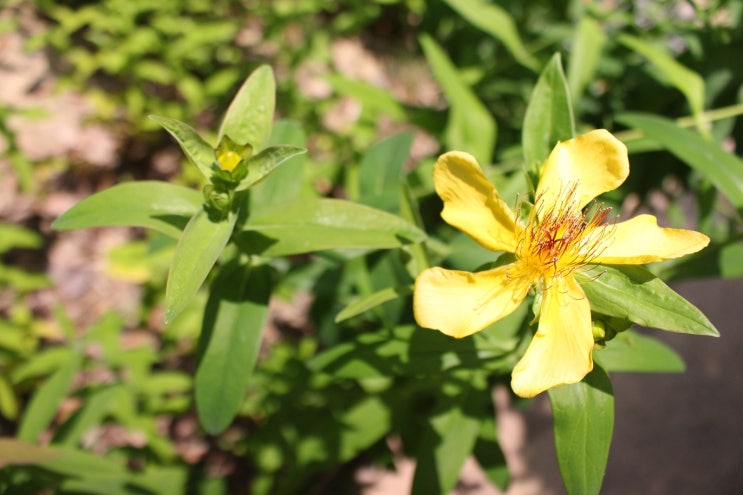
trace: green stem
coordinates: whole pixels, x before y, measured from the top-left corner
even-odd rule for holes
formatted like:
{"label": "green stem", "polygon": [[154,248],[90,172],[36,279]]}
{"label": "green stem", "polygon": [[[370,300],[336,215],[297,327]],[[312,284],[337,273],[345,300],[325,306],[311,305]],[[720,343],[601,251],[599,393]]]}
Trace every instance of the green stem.
{"label": "green stem", "polygon": [[[743,115],[743,103],[738,104],[707,111],[700,115],[705,122],[712,122]],[[623,142],[629,142],[641,139],[644,137],[641,131],[633,129],[616,133],[615,136]],[[681,127],[693,127],[696,123],[694,116],[686,116],[674,120]]]}

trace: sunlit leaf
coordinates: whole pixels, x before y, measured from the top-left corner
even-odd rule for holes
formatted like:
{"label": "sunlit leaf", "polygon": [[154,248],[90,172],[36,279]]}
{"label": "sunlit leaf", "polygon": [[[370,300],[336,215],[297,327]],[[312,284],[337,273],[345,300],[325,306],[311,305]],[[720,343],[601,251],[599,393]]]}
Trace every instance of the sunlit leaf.
{"label": "sunlit leaf", "polygon": [[573,112],[568,88],[562,68],[560,56],[558,52],[552,58],[541,74],[529,100],[524,119],[522,137],[524,157],[528,168],[538,164],[546,160],[554,146],[560,141],[572,138],[575,134]]}
{"label": "sunlit leaf", "polygon": [[151,228],[169,236],[177,238],[192,216],[200,209],[203,198],[197,191],[164,182],[154,181],[139,181],[116,185],[85,198],[60,216],[51,226],[58,230],[67,230],[106,226],[133,226]]}
{"label": "sunlit leaf", "polygon": [[593,354],[594,358],[607,372],[680,372],[685,370],[685,364],[681,357],[672,349],[662,342],[652,337],[643,335],[631,330],[627,330],[618,334],[615,338],[608,342],[604,349],[595,350]]}
{"label": "sunlit leaf", "polygon": [[475,156],[482,165],[490,164],[492,160],[492,155],[496,140],[497,127],[495,121],[487,109],[470,88],[462,80],[455,67],[442,48],[429,35],[421,35],[420,42],[427,60],[450,105],[450,112],[445,133],[447,148],[468,152]]}
{"label": "sunlit leaf", "polygon": [[166,288],[165,301],[166,305],[165,316],[166,323],[170,322],[184,309],[203,282],[224,248],[232,234],[237,216],[234,212],[230,212],[225,220],[217,221],[211,220],[205,210],[201,209],[196,213],[188,224],[179,240],[170,269]]}
{"label": "sunlit leaf", "polygon": [[307,152],[304,148],[286,145],[278,145],[265,148],[257,154],[252,156],[248,163],[248,174],[239,184],[235,190],[238,191],[248,189],[268,177],[270,173],[287,160],[295,156]]}
{"label": "sunlit leaf", "polygon": [[441,397],[439,406],[430,419],[429,428],[425,432],[416,455],[417,462],[411,495],[445,494],[450,492],[457,482],[464,462],[472,453],[486,409],[477,407],[482,404],[481,397],[482,391],[469,384],[461,384],[458,393]]}
{"label": "sunlit leaf", "polygon": [[232,140],[241,145],[250,144],[255,151],[259,151],[265,147],[270,136],[275,107],[275,81],[272,69],[266,65],[262,65],[253,71],[243,84],[230,105],[223,119],[218,135],[218,142],[225,135],[229,136]]}
{"label": "sunlit leaf", "polygon": [[413,289],[411,285],[391,287],[374,293],[360,299],[346,306],[335,318],[336,323],[340,322],[363,313],[386,302],[394,299],[412,294]]}
{"label": "sunlit leaf", "polygon": [[12,248],[37,248],[42,246],[44,241],[41,235],[33,231],[17,225],[0,222],[0,255]]}
{"label": "sunlit leaf", "polygon": [[602,265],[600,276],[582,286],[591,304],[592,310],[607,315],[626,319],[643,326],[676,332],[712,336],[720,335],[703,313],[646,269],[640,266],[614,266]]}
{"label": "sunlit leaf", "polygon": [[[273,170],[267,178],[254,185],[250,188],[250,211],[254,214],[258,211],[271,205],[290,202],[299,198],[303,185],[305,159],[304,155],[300,154],[287,159],[281,166]],[[273,127],[270,141],[270,145],[290,145],[300,148],[305,147],[306,137],[303,129],[297,122],[284,120],[276,122]]]}
{"label": "sunlit leaf", "polygon": [[599,366],[595,366],[593,371],[586,376],[582,382],[551,388],[548,392],[554,420],[555,445],[561,474],[566,488],[569,495],[598,495],[604,477],[613,430],[614,420],[614,398],[609,376]]}
{"label": "sunlit leaf", "polygon": [[221,433],[233,420],[243,400],[248,382],[257,359],[261,343],[261,337],[268,313],[268,302],[272,288],[270,267],[264,265],[254,267],[234,260],[222,268],[213,282],[204,316],[204,322],[199,344],[200,354],[194,385],[198,415],[203,428],[211,434]]}
{"label": "sunlit leaf", "polygon": [[304,253],[321,250],[343,248],[359,248],[378,249],[398,247],[411,242],[420,242],[425,238],[425,234],[415,226],[392,214],[363,205],[343,200],[329,199],[308,199],[277,206],[250,217],[242,232],[237,235],[236,240],[242,251],[269,256],[279,256]]}
{"label": "sunlit leaf", "polygon": [[212,174],[211,164],[216,160],[214,148],[201,138],[201,136],[192,128],[186,124],[175,119],[153,115],[148,117],[161,125],[167,131],[168,131],[179,144],[186,155],[198,168],[206,178],[210,178]]}
{"label": "sunlit leaf", "polygon": [[340,433],[340,444],[338,456],[339,460],[346,461],[352,458],[364,449],[370,446],[390,431],[391,415],[390,406],[378,397],[370,396],[360,401],[351,408],[344,412],[340,419],[344,428]]}

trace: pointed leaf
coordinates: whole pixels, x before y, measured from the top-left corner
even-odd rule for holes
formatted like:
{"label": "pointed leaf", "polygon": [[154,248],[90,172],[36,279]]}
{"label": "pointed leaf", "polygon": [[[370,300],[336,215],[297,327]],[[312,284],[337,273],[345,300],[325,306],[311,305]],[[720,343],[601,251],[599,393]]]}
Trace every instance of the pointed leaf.
{"label": "pointed leaf", "polygon": [[487,109],[477,97],[470,87],[465,84],[454,65],[440,46],[429,35],[421,35],[420,42],[427,60],[450,105],[450,112],[445,133],[445,137],[449,148],[468,152],[474,155],[478,160],[480,164],[491,164],[493,149],[495,145],[497,129],[495,121]]}
{"label": "pointed leaf", "polygon": [[166,288],[165,301],[166,305],[165,318],[166,323],[170,322],[184,309],[203,282],[227,243],[233,231],[237,216],[234,212],[229,213],[226,219],[216,222],[211,220],[205,210],[201,209],[194,216],[186,227],[178,243],[170,269]]}
{"label": "pointed leaf", "polygon": [[256,152],[264,148],[270,136],[275,107],[275,82],[272,69],[266,65],[262,65],[252,72],[246,80],[231,103],[222,122],[218,135],[218,142],[225,134],[241,145],[250,144]]}
{"label": "pointed leaf", "polygon": [[556,53],[542,72],[533,91],[526,110],[522,134],[523,150],[527,167],[531,167],[546,160],[552,149],[558,141],[570,139],[574,136],[574,117],[567,84],[562,68],[560,54]]}
{"label": "pointed leaf", "polygon": [[617,116],[617,120],[623,124],[640,130],[646,138],[652,139],[676,156],[680,160],[701,173],[713,183],[731,202],[737,209],[743,209],[743,161],[738,157],[723,150],[719,145],[704,138],[698,134],[687,129],[682,128],[670,120],[653,115],[626,113]]}
{"label": "pointed leaf", "polygon": [[193,128],[182,122],[171,118],[153,115],[148,117],[161,125],[165,130],[169,132],[178,143],[190,161],[196,165],[201,172],[207,179],[211,178],[212,172],[211,165],[216,160],[214,148],[201,138],[201,137]]}
{"label": "pointed leaf", "polygon": [[719,336],[718,332],[705,315],[689,302],[670,288],[665,283],[643,267],[629,265],[615,266],[601,265],[602,274],[595,279],[581,286],[590,302],[592,310],[607,315],[626,319],[640,325],[674,332],[714,336]]}
{"label": "pointed leaf", "polygon": [[573,104],[577,104],[586,86],[594,81],[596,72],[606,40],[606,36],[597,21],[591,17],[583,16],[579,23],[572,42],[567,70],[567,78],[570,96]]}
{"label": "pointed leaf", "polygon": [[684,94],[694,115],[699,117],[704,110],[705,88],[704,81],[700,75],[679,63],[669,54],[657,47],[642,39],[626,34],[620,34],[617,38],[618,42],[628,47],[649,60],[658,71],[653,74],[659,74],[661,78]]}
{"label": "pointed leaf", "polygon": [[403,132],[391,136],[371,146],[363,156],[359,169],[360,202],[375,207],[391,212],[399,210],[400,196],[400,188],[405,176],[404,171],[405,161],[409,155],[413,137],[411,132]]}
{"label": "pointed leaf", "polygon": [[330,199],[307,199],[270,208],[249,219],[243,230],[235,237],[240,248],[247,253],[269,256],[281,256],[329,249],[350,248],[381,249],[398,247],[411,242],[419,242],[425,239],[425,233],[413,225],[394,215],[366,206],[344,200]]}
{"label": "pointed leaf", "polygon": [[[281,167],[277,168],[264,180],[251,187],[250,192],[250,210],[253,214],[270,205],[285,203],[298,199],[302,190],[305,161],[305,157],[300,154],[289,158]],[[303,129],[297,122],[284,120],[276,123],[273,127],[270,141],[270,145],[289,145],[304,148],[306,144],[306,137]]]}
{"label": "pointed leaf", "polygon": [[248,175],[240,183],[235,190],[238,191],[247,189],[268,177],[268,176],[274,169],[287,160],[297,155],[305,153],[306,149],[293,146],[283,145],[278,146],[272,146],[264,149],[260,152],[249,159],[248,166]]}
{"label": "pointed leaf", "polygon": [[36,391],[24,413],[16,437],[20,440],[31,442],[36,442],[40,434],[48,427],[55,416],[62,401],[67,395],[71,387],[76,374],[80,367],[82,359],[77,353],[70,352],[69,357]]}
{"label": "pointed leaf", "polygon": [[593,354],[594,358],[606,370],[610,372],[682,372],[685,368],[684,361],[674,350],[662,342],[654,338],[646,336],[631,330],[628,330],[619,334],[613,339],[607,343],[604,349],[595,350]]}
{"label": "pointed leaf", "polygon": [[421,442],[417,454],[417,463],[411,495],[445,494],[450,492],[456,484],[465,461],[471,454],[479,432],[482,417],[473,410],[480,402],[477,395],[483,393],[474,387],[463,384],[456,395],[442,397],[442,402],[433,416]]}
{"label": "pointed leaf", "polygon": [[495,4],[480,0],[446,0],[446,2],[464,18],[473,25],[489,34],[503,43],[517,61],[526,67],[535,71],[538,70],[539,63],[526,49],[520,37],[515,21],[508,11]]}
{"label": "pointed leaf", "polygon": [[376,307],[388,301],[392,300],[412,294],[413,290],[412,285],[399,286],[387,288],[364,297],[348,305],[336,316],[335,321],[337,323],[358,315]]}
{"label": "pointed leaf", "polygon": [[254,267],[234,260],[222,268],[213,283],[204,316],[204,322],[199,344],[200,356],[194,384],[197,409],[201,424],[208,433],[216,435],[225,430],[233,420],[244,398],[245,391],[257,359],[263,330],[268,314],[268,303],[271,291],[271,269],[265,265]]}
{"label": "pointed leaf", "polygon": [[204,197],[197,191],[163,182],[153,181],[140,181],[116,185],[85,198],[60,216],[51,226],[57,230],[67,230],[106,226],[131,226],[151,228],[169,236],[177,238],[192,216],[200,209]]}
{"label": "pointed leaf", "polygon": [[614,421],[614,398],[609,376],[599,366],[595,366],[593,371],[586,376],[582,382],[561,386],[548,390],[554,421],[555,446],[557,451],[558,463],[568,495],[598,495],[606,468]]}
{"label": "pointed leaf", "polygon": [[26,442],[11,438],[0,438],[0,469],[10,465],[21,466],[52,462],[61,459],[64,453],[59,450],[51,447],[37,445],[33,443]]}

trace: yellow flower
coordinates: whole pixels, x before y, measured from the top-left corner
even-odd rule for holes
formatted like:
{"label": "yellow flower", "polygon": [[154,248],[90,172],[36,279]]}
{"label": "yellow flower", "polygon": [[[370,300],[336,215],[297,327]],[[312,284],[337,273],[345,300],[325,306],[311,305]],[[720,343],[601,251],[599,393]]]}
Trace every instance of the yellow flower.
{"label": "yellow flower", "polygon": [[235,169],[241,160],[241,156],[237,153],[233,151],[225,151],[219,155],[217,161],[219,164],[221,169],[231,172]]}
{"label": "yellow flower", "polygon": [[628,177],[629,167],[626,147],[606,130],[596,130],[557,144],[544,164],[533,207],[524,224],[505,203],[471,155],[455,151],[444,154],[437,160],[434,170],[435,189],[444,202],[442,218],[451,225],[463,231],[484,247],[493,251],[514,253],[514,263],[477,273],[436,268],[424,270],[415,281],[414,312],[418,324],[460,339],[473,334],[511,313],[521,304],[532,287],[541,293],[538,328],[526,352],[513,370],[511,385],[516,394],[528,398],[557,385],[579,382],[593,368],[592,351],[594,344],[589,303],[580,284],[589,282],[598,272],[588,273],[598,264],[640,264],[674,258],[699,251],[709,243],[708,237],[695,231],[659,227],[654,216],[640,215],[624,222],[606,222],[611,209],[590,202],[598,195],[617,188]]}

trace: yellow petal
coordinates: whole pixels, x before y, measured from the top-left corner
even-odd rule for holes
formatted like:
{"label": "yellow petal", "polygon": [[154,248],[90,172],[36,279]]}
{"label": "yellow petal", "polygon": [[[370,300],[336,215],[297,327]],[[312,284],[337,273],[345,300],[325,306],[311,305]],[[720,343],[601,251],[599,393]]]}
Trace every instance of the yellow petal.
{"label": "yellow petal", "polygon": [[545,390],[560,385],[578,382],[593,369],[592,352],[594,341],[591,325],[590,305],[583,291],[572,277],[554,280],[549,288],[544,291],[538,329],[525,354],[513,369],[511,386],[516,394],[523,397],[532,397]]}
{"label": "yellow petal", "polygon": [[656,218],[651,215],[640,215],[629,220],[612,225],[597,228],[589,235],[606,238],[603,242],[607,245],[593,261],[597,263],[614,264],[641,264],[675,258],[696,252],[707,246],[710,240],[707,236],[696,231],[658,227]]}
{"label": "yellow petal", "polygon": [[437,192],[445,204],[441,216],[446,222],[467,234],[483,246],[491,250],[514,252],[516,245],[516,232],[521,229],[515,222],[515,216],[483,173],[475,158],[467,153],[454,151],[444,154],[437,160],[434,170],[434,180]]}
{"label": "yellow petal", "polygon": [[545,162],[537,191],[537,198],[541,198],[546,208],[563,203],[562,199],[574,188],[573,207],[580,210],[593,199],[602,193],[613,190],[623,183],[629,173],[629,165],[626,146],[606,130],[598,129],[557,144]]}
{"label": "yellow petal", "polygon": [[512,264],[491,270],[474,273],[436,268],[427,269],[417,277],[414,290],[414,315],[420,326],[437,330],[456,338],[466,337],[481,330],[495,321],[508,315],[520,305],[528,291],[531,282],[523,277],[511,281],[506,274]]}

